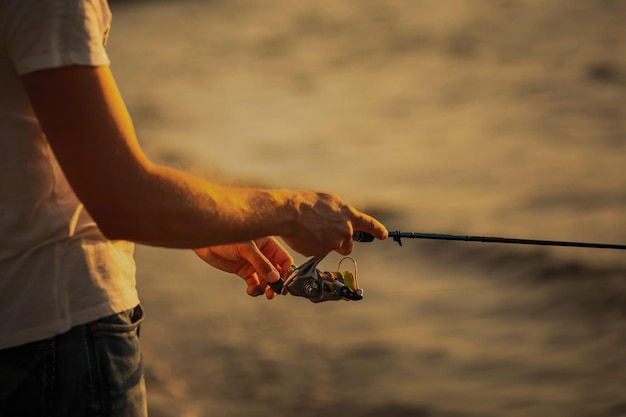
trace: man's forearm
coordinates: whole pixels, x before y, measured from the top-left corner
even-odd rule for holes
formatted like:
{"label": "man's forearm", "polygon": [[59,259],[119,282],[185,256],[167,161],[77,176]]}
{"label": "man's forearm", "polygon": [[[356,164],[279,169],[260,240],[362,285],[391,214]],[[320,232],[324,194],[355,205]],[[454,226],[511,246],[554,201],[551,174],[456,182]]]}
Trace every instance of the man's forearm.
{"label": "man's forearm", "polygon": [[173,169],[154,165],[147,174],[132,180],[122,190],[123,195],[105,205],[88,209],[105,235],[112,239],[130,240],[147,244],[168,247],[193,248],[254,239],[270,235],[289,235],[297,220],[296,193],[286,190],[232,187],[221,186]]}
{"label": "man's forearm", "polygon": [[108,67],[89,67],[71,66],[25,74],[22,79],[34,110],[53,151],[75,193],[85,206],[106,236],[167,247],[193,248],[249,240],[271,235],[279,235],[293,249],[304,255],[322,255],[334,250],[345,255],[352,250],[352,230],[362,230],[382,239],[388,235],[384,226],[370,216],[360,212],[335,195],[321,192],[253,189],[224,187],[181,172],[152,164],[140,148],[130,117]]}

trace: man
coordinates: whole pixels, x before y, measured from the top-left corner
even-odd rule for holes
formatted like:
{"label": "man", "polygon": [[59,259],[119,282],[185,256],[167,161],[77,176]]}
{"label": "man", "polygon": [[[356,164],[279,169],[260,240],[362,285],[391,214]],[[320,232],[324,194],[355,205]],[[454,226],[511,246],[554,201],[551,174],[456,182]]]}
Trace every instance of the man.
{"label": "man", "polygon": [[137,331],[143,315],[135,288],[132,242],[168,247],[193,249],[207,264],[238,275],[246,281],[248,295],[275,295],[266,283],[276,281],[293,260],[273,236],[280,236],[292,249],[304,255],[322,255],[334,250],[344,255],[352,252],[352,232],[362,230],[382,239],[388,237],[384,226],[334,195],[320,192],[226,187],[150,162],[140,149],[133,126],[108,65],[109,60],[104,46],[111,18],[106,0],[4,0],[0,1],[0,245],[0,416],[42,415],[61,416],[113,415],[138,416],[146,414],[145,394]]}

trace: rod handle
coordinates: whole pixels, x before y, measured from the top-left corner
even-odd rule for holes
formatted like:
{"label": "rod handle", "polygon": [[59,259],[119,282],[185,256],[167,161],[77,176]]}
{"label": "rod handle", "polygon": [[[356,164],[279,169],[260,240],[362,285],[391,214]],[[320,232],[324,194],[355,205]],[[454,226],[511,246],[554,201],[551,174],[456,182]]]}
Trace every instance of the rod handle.
{"label": "rod handle", "polygon": [[370,242],[374,240],[375,238],[373,235],[366,232],[361,231],[357,231],[353,233],[353,240],[359,242]]}

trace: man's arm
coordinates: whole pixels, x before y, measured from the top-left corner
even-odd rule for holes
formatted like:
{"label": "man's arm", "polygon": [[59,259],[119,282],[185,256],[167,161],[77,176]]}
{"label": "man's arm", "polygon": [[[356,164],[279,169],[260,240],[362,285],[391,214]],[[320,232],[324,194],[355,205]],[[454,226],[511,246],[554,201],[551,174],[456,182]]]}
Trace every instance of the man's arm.
{"label": "man's arm", "polygon": [[49,142],[71,186],[106,236],[113,239],[124,239],[158,246],[192,248],[249,240],[272,235],[282,236],[292,248],[305,255],[321,255],[333,250],[346,254],[352,250],[352,230],[362,230],[381,238],[386,238],[386,231],[380,223],[350,206],[334,195],[323,193],[224,187],[187,174],[151,163],[141,150],[128,112],[108,67],[73,66],[35,72],[22,76],[23,83]]}
{"label": "man's arm", "polygon": [[[26,74],[23,81],[33,106],[53,150],[74,191],[106,235],[111,238],[125,239],[165,246],[182,247],[198,247],[213,244],[245,240],[275,232],[287,234],[295,222],[295,211],[289,207],[289,195],[284,192],[224,188],[178,171],[154,165],[144,155],[138,143],[131,120],[108,67],[93,67],[75,66]],[[266,219],[270,213],[276,216],[273,222]]]}

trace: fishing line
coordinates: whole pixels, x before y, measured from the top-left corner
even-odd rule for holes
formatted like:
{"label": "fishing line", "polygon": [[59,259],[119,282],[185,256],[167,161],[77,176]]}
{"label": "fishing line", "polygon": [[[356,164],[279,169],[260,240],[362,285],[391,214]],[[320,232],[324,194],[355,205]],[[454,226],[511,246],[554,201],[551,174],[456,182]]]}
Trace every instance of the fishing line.
{"label": "fishing line", "polygon": [[[402,293],[404,294],[409,293],[413,294],[416,293],[424,293],[422,294],[437,293],[459,292],[463,293],[468,292],[489,292],[494,291],[501,290],[503,286],[501,285],[492,284],[483,286],[462,287],[454,286],[451,283],[450,288],[431,288],[421,289],[417,288],[413,289],[403,288],[389,289],[384,291],[377,291],[380,293],[387,293],[391,294]],[[378,290],[368,290],[374,293]]]}

